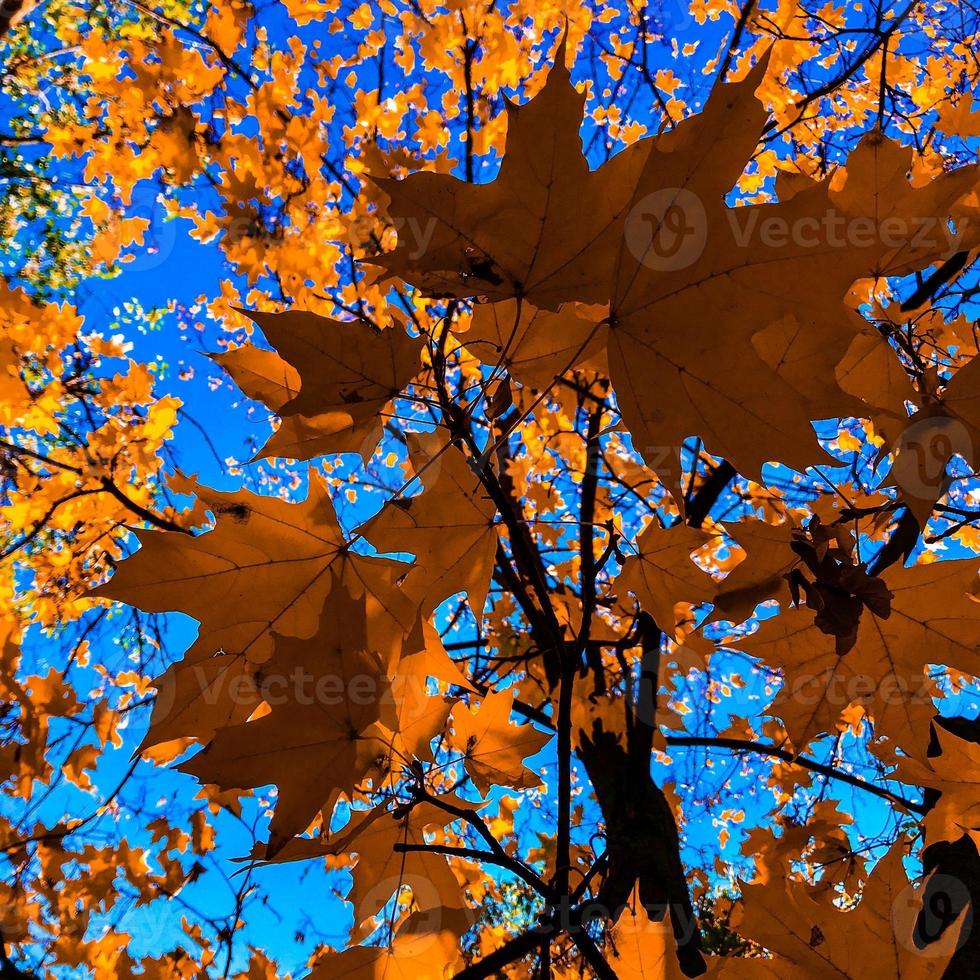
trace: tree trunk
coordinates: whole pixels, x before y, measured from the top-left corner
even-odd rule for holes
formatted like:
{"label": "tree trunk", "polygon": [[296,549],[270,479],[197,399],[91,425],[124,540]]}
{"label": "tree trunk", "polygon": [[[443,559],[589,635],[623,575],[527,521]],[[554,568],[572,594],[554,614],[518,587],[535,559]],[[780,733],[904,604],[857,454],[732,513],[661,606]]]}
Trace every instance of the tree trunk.
{"label": "tree trunk", "polygon": [[696,977],[707,971],[701,952],[701,936],[689,895],[685,872],[680,857],[679,837],[671,806],[650,775],[650,752],[643,753],[623,747],[615,734],[605,732],[596,724],[591,738],[581,735],[577,754],[588,773],[601,808],[606,828],[607,871],[596,901],[606,915],[615,918],[629,901],[635,883],[639,881],[639,898],[651,919],[662,920],[665,913],[669,913],[673,932],[677,942],[680,965],[687,976]]}

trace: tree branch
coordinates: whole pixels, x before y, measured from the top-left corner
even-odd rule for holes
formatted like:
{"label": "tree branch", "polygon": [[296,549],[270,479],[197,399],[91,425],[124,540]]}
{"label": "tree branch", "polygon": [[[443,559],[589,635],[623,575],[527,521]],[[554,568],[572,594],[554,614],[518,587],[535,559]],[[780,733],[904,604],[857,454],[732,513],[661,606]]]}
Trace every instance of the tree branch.
{"label": "tree branch", "polygon": [[759,742],[731,738],[667,735],[666,740],[667,746],[693,746],[726,748],[738,752],[750,752],[777,758],[847,784],[897,804],[910,811],[921,814],[927,812],[924,804],[912,802],[884,788],[876,786],[860,778],[808,757],[796,754],[780,747]]}

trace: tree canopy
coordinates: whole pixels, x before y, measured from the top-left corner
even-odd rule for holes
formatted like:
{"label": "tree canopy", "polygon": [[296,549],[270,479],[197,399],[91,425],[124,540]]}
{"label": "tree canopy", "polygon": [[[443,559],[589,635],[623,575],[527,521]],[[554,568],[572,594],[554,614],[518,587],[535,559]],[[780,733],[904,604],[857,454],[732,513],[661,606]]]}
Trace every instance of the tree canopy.
{"label": "tree canopy", "polygon": [[980,519],[980,338],[976,328],[980,233],[980,108],[974,109],[980,12],[968,3],[831,5],[797,1],[718,3],[274,0],[270,4],[53,0],[4,6],[0,22],[3,279],[0,285],[1,683],[0,977],[415,978],[970,978],[980,960]]}

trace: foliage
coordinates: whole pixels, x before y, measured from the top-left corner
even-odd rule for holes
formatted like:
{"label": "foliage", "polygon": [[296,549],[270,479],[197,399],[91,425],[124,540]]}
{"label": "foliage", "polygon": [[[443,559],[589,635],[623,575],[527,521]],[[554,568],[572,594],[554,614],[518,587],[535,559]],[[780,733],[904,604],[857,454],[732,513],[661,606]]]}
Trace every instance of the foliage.
{"label": "foliage", "polygon": [[[23,807],[1,825],[7,855],[1,975],[77,969],[100,976],[285,976],[289,950],[242,948],[261,875],[298,862],[348,874],[352,928],[342,947],[315,950],[310,977],[970,977],[980,933],[963,909],[980,895],[977,723],[980,379],[974,304],[980,230],[973,8],[694,3],[686,14],[630,4],[286,2],[270,6],[125,3],[91,8],[60,2],[31,11],[8,31],[4,96],[30,108],[1,142],[18,148],[17,165],[76,182],[58,230],[64,242],[89,242],[81,266],[107,272],[154,242],[160,212],[221,253],[229,277],[181,314],[221,347],[215,366],[279,423],[250,469],[260,487],[226,491],[180,473],[168,453],[179,405],[121,338],[85,333],[75,310],[8,287],[3,294],[4,590],[9,611],[3,659],[3,773]],[[115,909],[176,902],[198,877],[237,820],[249,833],[227,920],[186,904],[182,938],[143,952],[113,919]],[[18,265],[16,243],[57,201],[37,194],[9,206],[10,272],[36,291],[72,285],[66,258]],[[175,761],[204,788],[159,817],[120,794]],[[134,714],[153,707],[136,760],[109,794],[89,780]],[[88,816],[29,823],[64,780],[101,798]],[[160,616],[177,611],[199,623],[197,637],[180,656]],[[92,836],[105,815],[118,817],[106,841]]]}

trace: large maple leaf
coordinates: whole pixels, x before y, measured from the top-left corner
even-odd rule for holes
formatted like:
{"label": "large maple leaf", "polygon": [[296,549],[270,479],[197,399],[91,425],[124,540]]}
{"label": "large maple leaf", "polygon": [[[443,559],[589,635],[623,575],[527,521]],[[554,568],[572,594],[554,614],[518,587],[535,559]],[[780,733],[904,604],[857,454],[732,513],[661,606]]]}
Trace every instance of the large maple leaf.
{"label": "large maple leaf", "polygon": [[746,552],[744,559],[719,583],[711,600],[714,606],[710,619],[724,619],[738,624],[749,618],[759,603],[770,599],[788,596],[786,574],[800,559],[790,548],[794,527],[792,521],[787,520],[777,525],[757,520],[749,519],[727,527],[739,546]]}
{"label": "large maple leaf", "polygon": [[388,666],[381,656],[369,650],[364,602],[352,600],[343,587],[337,587],[324,606],[318,633],[314,638],[276,637],[273,655],[260,671],[265,712],[245,722],[221,727],[206,748],[181,766],[183,770],[224,789],[251,788],[275,784],[280,792],[271,824],[267,856],[273,856],[292,837],[305,829],[322,806],[341,792],[350,798],[355,785],[386,755],[386,739],[379,722],[393,723]]}
{"label": "large maple leaf", "polygon": [[540,778],[524,765],[524,759],[541,750],[551,737],[528,724],[518,726],[510,723],[509,719],[514,700],[513,690],[488,693],[476,710],[462,703],[457,704],[453,712],[450,745],[464,754],[464,765],[478,790],[485,796],[492,785],[504,785],[516,788],[527,788],[540,785]]}
{"label": "large maple leaf", "polygon": [[[250,344],[245,345],[212,355],[213,360],[223,368],[246,396],[265,405],[271,412],[280,416],[280,424],[275,433],[258,452],[256,458],[274,457],[281,455],[293,458],[311,458],[319,453],[322,447],[344,445],[347,435],[336,438],[336,433],[350,432],[347,414],[324,419],[309,419],[297,414],[283,415],[283,408],[298,395],[300,387],[300,373],[276,352]],[[371,440],[367,436],[363,445],[367,446]]]}
{"label": "large maple leaf", "polygon": [[651,614],[662,630],[678,639],[677,626],[688,622],[687,604],[711,603],[715,606],[708,620],[723,619],[741,623],[749,617],[760,602],[788,594],[785,574],[799,559],[789,546],[794,526],[790,521],[776,526],[754,519],[740,522],[727,528],[747,555],[718,583],[693,559],[707,544],[717,548],[725,543],[717,528],[707,531],[680,523],[664,528],[653,520],[637,539],[635,553],[626,558],[621,572],[611,586],[622,604],[626,593],[634,595],[644,610]]}
{"label": "large maple leaf", "polygon": [[330,866],[350,868],[352,887],[344,899],[353,906],[354,919],[350,941],[357,942],[369,935],[377,924],[373,919],[401,887],[411,887],[413,894],[412,906],[419,910],[453,909],[462,911],[467,909],[461,886],[446,857],[426,847],[432,836],[442,833],[458,817],[444,808],[444,803],[457,812],[477,809],[478,805],[450,793],[425,801],[392,808],[385,802],[371,809],[354,811],[346,826],[316,838],[296,837],[271,856],[258,845],[251,856],[272,864],[326,858]]}
{"label": "large maple leaf", "polygon": [[558,375],[587,363],[605,349],[607,338],[604,308],[570,304],[555,312],[535,308],[530,303],[511,300],[499,303],[476,305],[469,328],[461,337],[461,342],[474,357],[491,366],[502,364],[514,379],[533,391],[543,391],[550,387]]}
{"label": "large maple leaf", "polygon": [[[355,853],[358,859],[351,872],[353,883],[346,899],[354,908],[354,936],[363,935],[365,927],[401,886],[412,887],[415,907],[424,910],[443,908],[466,909],[466,904],[459,884],[444,855],[423,849],[430,831],[442,829],[456,817],[433,803],[423,802],[408,809],[395,811],[381,807],[371,811],[355,813],[347,826],[319,842],[300,840],[285,848],[279,857],[284,860],[306,859],[313,857]],[[457,807],[471,806],[453,795],[449,801]],[[416,850],[399,851],[395,848],[399,845],[412,845]]]}
{"label": "large maple leaf", "polygon": [[258,686],[255,680],[255,663],[242,654],[215,652],[208,642],[194,644],[181,659],[153,681],[156,692],[149,728],[140,745],[141,750],[178,739],[193,738],[206,743],[219,728],[244,722],[259,705]]}
{"label": "large maple leaf", "polygon": [[923,889],[913,889],[907,879],[902,865],[903,841],[899,840],[879,862],[864,888],[858,908],[844,912],[833,904],[813,898],[805,886],[786,877],[743,886],[744,915],[736,927],[741,935],[756,941],[778,955],[778,976],[795,980],[837,980],[860,977],[864,980],[924,980],[941,977],[955,948],[959,928],[953,928],[925,951],[915,946],[914,925]]}
{"label": "large maple leaf", "polygon": [[[375,591],[361,590],[355,600],[343,584],[334,583],[325,601],[324,614],[329,613],[336,625],[322,621],[318,631],[308,642],[315,648],[325,645],[341,626],[348,634],[357,630],[362,647],[384,651],[394,687],[392,699],[394,715],[388,728],[393,748],[423,756],[428,739],[442,728],[449,708],[442,698],[428,695],[426,685],[429,676],[466,688],[466,682],[447,654],[434,630],[422,623],[422,647],[413,632],[403,635],[402,624],[413,622],[415,607],[394,585],[393,578],[405,568],[395,563],[376,565],[373,559],[359,570],[372,576],[368,584]],[[193,738],[206,743],[219,728],[242,723],[261,705],[267,678],[283,676],[278,652],[285,640],[273,634],[273,652],[269,660],[259,664],[243,653],[216,652],[206,633],[179,660],[153,681],[157,691],[149,729],[140,746],[144,749],[176,739]]]}
{"label": "large maple leaf", "polygon": [[939,840],[956,841],[967,833],[976,844],[980,843],[980,744],[958,737],[939,726],[934,726],[940,754],[926,758],[902,757],[893,776],[900,781],[937,790],[941,795],[924,819],[928,841],[932,843]]}
{"label": "large maple leaf", "polygon": [[398,395],[419,370],[423,338],[409,336],[401,322],[381,331],[365,321],[336,321],[307,311],[292,310],[279,314],[249,312],[286,365],[278,367],[276,356],[250,346],[218,355],[214,358],[225,367],[247,395],[261,401],[285,420],[259,455],[307,459],[331,453],[357,452],[366,458],[372,454],[381,436],[385,405]]}
{"label": "large maple leaf", "polygon": [[262,664],[272,654],[274,633],[308,639],[317,629],[325,600],[338,582],[355,597],[366,594],[377,598],[370,613],[374,628],[372,648],[387,653],[401,649],[403,638],[419,636],[418,610],[392,586],[395,574],[407,570],[404,564],[352,553],[339,525],[325,484],[313,473],[307,500],[296,504],[247,492],[225,493],[193,484],[200,503],[214,514],[214,529],[195,536],[163,531],[136,531],[141,548],[92,594],[129,603],[148,612],[184,612],[201,622],[200,648],[241,655]]}
{"label": "large maple leaf", "polygon": [[479,617],[483,611],[493,569],[497,540],[495,528],[496,508],[487,496],[470,460],[454,447],[438,432],[410,437],[413,465],[423,484],[423,492],[408,499],[398,498],[388,501],[381,512],[357,530],[381,552],[414,554],[416,561],[403,586],[407,594],[417,601],[425,614],[431,613],[443,600],[460,591],[467,591],[473,613]]}
{"label": "large maple leaf", "polygon": [[890,594],[890,613],[885,619],[865,610],[861,615],[853,648],[839,653],[835,638],[819,628],[812,610],[803,607],[785,610],[763,623],[757,633],[738,644],[741,649],[784,671],[785,681],[770,710],[782,719],[795,746],[801,750],[813,737],[839,729],[842,714],[850,705],[860,705],[874,717],[879,731],[901,740],[911,731],[921,731],[933,713],[932,690],[924,669],[929,664],[944,664],[976,675],[980,670],[980,603],[971,595],[977,580],[976,561],[965,559],[893,569],[883,577]]}
{"label": "large maple leaf", "polygon": [[462,961],[459,938],[470,924],[468,916],[458,908],[442,908],[411,913],[401,924],[388,946],[355,946],[339,952],[329,952],[319,959],[307,980],[444,980],[455,973]]}
{"label": "large maple leaf", "polygon": [[[870,133],[835,178],[803,187],[781,202],[732,208],[724,202],[751,155],[767,116],[754,94],[765,73],[764,60],[740,82],[716,86],[702,111],[664,134],[638,141],[595,171],[590,171],[578,136],[583,100],[570,83],[562,46],[543,90],[524,107],[509,105],[506,152],[496,181],[480,186],[428,171],[382,182],[394,219],[433,232],[426,250],[406,236],[392,253],[373,260],[431,293],[501,300],[518,296],[551,310],[568,301],[609,304],[609,367],[621,410],[637,448],[661,475],[677,479],[677,447],[695,434],[747,476],[758,476],[763,463],[774,459],[802,469],[819,455],[810,420],[861,413],[861,402],[837,387],[833,371],[855,336],[855,320],[843,301],[856,279],[909,272],[942,257],[951,249],[942,221],[976,180],[976,168],[967,167],[915,189],[905,180],[912,152]],[[922,222],[932,222],[933,234],[922,236]]]}
{"label": "large maple leaf", "polygon": [[622,570],[613,583],[612,588],[622,602],[628,593],[634,595],[643,609],[651,615],[664,633],[676,639],[676,626],[686,618],[675,608],[681,603],[697,603],[710,601],[714,591],[712,580],[691,558],[691,554],[711,540],[711,534],[680,523],[665,529],[654,519],[636,540],[636,554],[627,557]]}
{"label": "large maple leaf", "polygon": [[[606,208],[600,206],[593,177],[582,151],[579,134],[585,99],[571,86],[562,44],[548,81],[538,96],[522,107],[507,101],[508,136],[506,150],[497,179],[490,184],[476,185],[445,175],[421,171],[402,181],[387,179],[375,181],[391,199],[390,214],[407,219],[404,228],[423,228],[432,233],[422,253],[409,236],[402,236],[394,253],[372,259],[432,293],[463,297],[479,293],[493,299],[508,299],[519,295],[531,298],[535,305],[553,308],[574,297],[597,303],[603,290],[606,270],[592,266],[583,254],[583,245],[600,237],[612,225]],[[614,203],[626,203],[628,191]]]}
{"label": "large maple leaf", "polygon": [[607,935],[606,957],[618,980],[682,980],[685,976],[678,964],[675,939],[669,916],[661,916],[660,921],[651,920],[635,888],[630,902]]}

